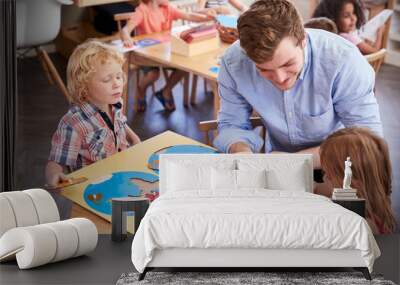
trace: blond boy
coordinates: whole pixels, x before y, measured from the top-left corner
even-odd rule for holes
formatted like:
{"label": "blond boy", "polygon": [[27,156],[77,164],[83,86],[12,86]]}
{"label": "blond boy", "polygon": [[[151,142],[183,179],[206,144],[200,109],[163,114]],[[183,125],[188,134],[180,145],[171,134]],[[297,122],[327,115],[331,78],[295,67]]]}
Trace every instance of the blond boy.
{"label": "blond boy", "polygon": [[59,183],[68,180],[64,173],[76,170],[123,150],[141,141],[126,123],[126,118],[122,112],[122,102],[121,98],[124,86],[124,74],[122,68],[124,61],[123,55],[112,47],[106,44],[96,41],[88,41],[78,46],[70,57],[67,68],[67,83],[72,102],[72,106],[60,121],[57,129],[53,136],[51,150],[45,172],[47,184],[54,187]]}

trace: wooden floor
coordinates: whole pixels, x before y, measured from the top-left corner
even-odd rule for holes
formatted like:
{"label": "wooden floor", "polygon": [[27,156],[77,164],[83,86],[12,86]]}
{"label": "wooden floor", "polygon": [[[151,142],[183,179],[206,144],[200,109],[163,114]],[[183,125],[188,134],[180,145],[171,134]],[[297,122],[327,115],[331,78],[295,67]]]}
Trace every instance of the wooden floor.
{"label": "wooden floor", "polygon": [[[17,165],[17,189],[24,189],[38,187],[42,187],[44,183],[44,168],[49,153],[51,137],[57,126],[59,119],[68,109],[68,105],[61,93],[56,87],[49,84],[40,64],[36,58],[27,58],[18,60],[18,114]],[[137,114],[133,112],[133,97],[129,103],[128,123],[143,140],[151,137],[166,130],[171,130],[200,141],[202,140],[202,135],[196,127],[199,121],[212,119],[213,110],[213,102],[211,94],[204,94],[203,81],[199,79],[197,105],[185,109],[182,104],[181,86],[176,87],[174,91],[177,110],[171,114],[164,112],[159,102],[148,92],[148,110],[143,114]],[[394,184],[393,184],[392,205],[396,213],[398,223],[400,223],[400,68],[384,65],[381,70],[376,83],[376,92],[379,103],[384,129],[384,133],[389,145],[393,169]],[[64,71],[66,67],[66,60],[57,54],[51,54],[52,58],[59,71]],[[132,81],[130,90],[134,90]],[[163,82],[158,82],[158,89]],[[61,74],[65,79],[65,74]]]}

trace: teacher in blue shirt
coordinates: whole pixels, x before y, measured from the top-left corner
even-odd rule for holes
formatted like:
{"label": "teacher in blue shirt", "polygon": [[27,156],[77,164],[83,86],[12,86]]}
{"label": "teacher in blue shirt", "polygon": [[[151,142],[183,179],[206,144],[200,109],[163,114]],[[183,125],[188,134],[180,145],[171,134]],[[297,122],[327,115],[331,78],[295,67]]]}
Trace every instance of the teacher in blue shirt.
{"label": "teacher in blue shirt", "polygon": [[378,106],[374,93],[374,85],[375,75],[373,70],[356,46],[336,35],[322,30],[304,29],[300,15],[294,6],[288,0],[257,0],[238,20],[239,40],[227,50],[222,59],[218,78],[221,106],[218,116],[218,127],[219,133],[213,144],[222,151],[231,153],[244,152],[260,152],[264,142],[262,138],[253,130],[249,119],[254,109],[260,116],[267,130],[265,142],[266,152],[313,153],[315,169],[320,167],[319,154],[319,145],[330,134],[340,128],[354,126],[368,127],[382,136],[382,129]]}

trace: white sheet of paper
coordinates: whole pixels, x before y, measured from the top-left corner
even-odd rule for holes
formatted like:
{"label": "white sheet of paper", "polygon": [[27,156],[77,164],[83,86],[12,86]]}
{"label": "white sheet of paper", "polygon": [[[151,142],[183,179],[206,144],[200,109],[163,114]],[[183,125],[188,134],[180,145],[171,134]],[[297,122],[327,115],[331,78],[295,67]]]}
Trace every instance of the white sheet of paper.
{"label": "white sheet of paper", "polygon": [[376,39],[378,29],[385,24],[385,23],[393,13],[393,10],[386,9],[384,10],[383,10],[377,15],[370,20],[364,25],[363,25],[359,31],[359,36],[364,39],[367,39],[374,42]]}

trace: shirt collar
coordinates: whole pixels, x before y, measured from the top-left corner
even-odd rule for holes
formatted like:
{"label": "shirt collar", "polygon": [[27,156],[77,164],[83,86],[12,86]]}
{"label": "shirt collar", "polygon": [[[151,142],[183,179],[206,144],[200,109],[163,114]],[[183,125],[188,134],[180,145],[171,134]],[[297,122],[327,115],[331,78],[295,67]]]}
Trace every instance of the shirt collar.
{"label": "shirt collar", "polygon": [[304,64],[301,72],[299,76],[299,79],[303,80],[306,72],[310,64],[311,56],[310,58],[311,51],[311,47],[308,34],[306,32],[306,45],[303,52],[304,60]]}
{"label": "shirt collar", "polygon": [[88,102],[84,102],[79,106],[85,115],[89,118],[95,115],[99,110],[96,106]]}
{"label": "shirt collar", "polygon": [[[83,102],[80,106],[80,107],[85,115],[89,117],[93,116],[97,113],[101,111],[98,107],[93,104],[92,104],[89,102]],[[112,105],[117,111],[121,110],[122,106],[122,104],[121,103],[117,103]]]}

